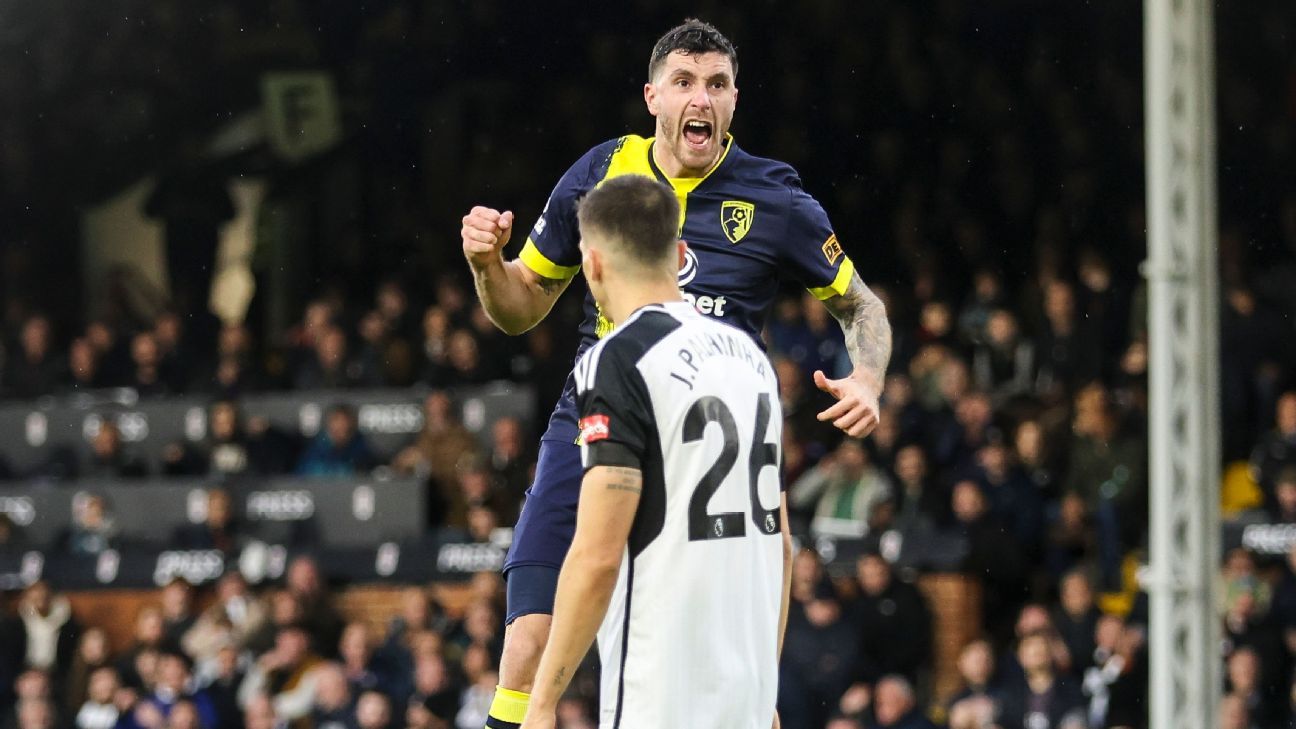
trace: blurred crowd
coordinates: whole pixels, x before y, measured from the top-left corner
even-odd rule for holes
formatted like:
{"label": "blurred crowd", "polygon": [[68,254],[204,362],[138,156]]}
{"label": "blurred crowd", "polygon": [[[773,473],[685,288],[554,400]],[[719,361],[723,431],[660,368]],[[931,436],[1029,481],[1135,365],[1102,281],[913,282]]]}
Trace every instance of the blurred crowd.
{"label": "blurred crowd", "polygon": [[[132,3],[126,22],[60,23],[80,3],[0,4],[0,54],[41,41],[44,49],[1,67],[0,148],[0,252],[6,334],[0,392],[23,399],[126,386],[147,397],[194,392],[212,397],[210,441],[169,450],[167,474],[360,474],[380,467],[429,478],[433,523],[485,533],[514,519],[532,470],[539,423],[498,422],[486,449],[464,429],[444,388],[505,378],[534,384],[544,418],[570,368],[580,301],[569,292],[547,322],[523,338],[500,336],[474,302],[452,234],[471,203],[513,207],[525,221],[539,212],[550,182],[589,145],[648,125],[637,94],[653,34],[694,13],[717,24],[740,46],[743,98],[733,130],[746,149],[790,161],[824,205],[863,276],[886,300],[896,339],[878,430],[866,442],[842,441],[814,417],[825,405],[809,374],[849,369],[837,324],[814,299],[787,291],[771,313],[764,338],[780,372],[786,478],[796,533],[812,548],[823,538],[863,540],[859,561],[825,565],[813,548],[798,555],[780,701],[787,729],[922,729],[938,719],[953,729],[1066,729],[1146,726],[1146,608],[1133,577],[1147,543],[1147,299],[1137,268],[1145,254],[1139,3],[887,3],[844,10],[833,0],[810,0],[790,14],[776,4],[634,2],[634,14],[612,4],[575,17],[490,0],[465,4],[396,0],[351,4],[219,2],[196,14],[169,0]],[[4,720],[19,729],[138,727],[479,727],[492,684],[500,630],[498,585],[484,577],[462,623],[450,620],[416,591],[382,640],[327,613],[322,584],[290,574],[286,585],[252,597],[235,576],[221,581],[212,609],[194,616],[184,585],[167,586],[126,654],[110,655],[96,626],[77,626],[64,602],[37,586],[19,598],[0,638]],[[1296,524],[1296,167],[1296,75],[1289,61],[1296,5],[1267,0],[1218,4],[1222,422],[1228,493],[1248,518]],[[255,300],[247,324],[218,324],[180,297],[170,305],[86,302],[50,283],[66,273],[67,205],[93,203],[135,176],[162,168],[180,201],[180,222],[213,224],[211,175],[250,171],[272,178],[271,203],[312,209],[296,324],[273,330]],[[1219,726],[1252,729],[1289,726],[1296,661],[1296,565],[1233,550],[1221,562],[1227,693]],[[339,151],[288,171],[255,156],[202,167],[188,151],[235,111],[254,104],[257,73],[283,64],[333,71],[350,131]],[[331,409],[316,441],[300,443],[240,414],[238,398],[261,390],[405,386],[429,384],[425,431],[399,453],[372,453],[347,408]],[[913,548],[957,536],[944,565],[981,581],[981,637],[960,648],[961,693],[934,697],[932,608],[916,586]],[[107,425],[94,442],[97,475],[140,476],[145,472]],[[237,544],[237,519],[217,506],[184,544]],[[72,527],[64,547],[90,554],[111,542],[111,517]],[[64,185],[36,171],[90,166],[114,172]],[[592,705],[578,690],[560,725],[588,727]]]}
{"label": "blurred crowd", "polygon": [[[40,581],[17,596],[15,609],[0,619],[0,726],[22,729],[282,729],[286,727],[327,727],[331,729],[481,729],[493,693],[502,635],[503,583],[496,573],[480,573],[461,592],[463,605],[453,618],[424,588],[410,587],[399,595],[399,609],[384,626],[343,618],[314,560],[302,556],[289,564],[282,585],[255,593],[237,572],[227,573],[203,599],[182,579],[168,584],[136,613],[129,643],[116,646],[102,627],[81,623],[74,617],[68,599]],[[586,702],[574,699],[563,709],[574,719],[570,726],[592,727]]]}

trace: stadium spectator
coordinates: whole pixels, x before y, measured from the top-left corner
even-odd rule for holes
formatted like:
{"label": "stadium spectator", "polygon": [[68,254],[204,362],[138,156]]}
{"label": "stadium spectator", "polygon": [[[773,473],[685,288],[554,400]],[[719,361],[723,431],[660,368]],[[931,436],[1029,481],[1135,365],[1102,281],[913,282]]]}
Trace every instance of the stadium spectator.
{"label": "stadium spectator", "polygon": [[18,615],[21,620],[24,634],[25,652],[23,664],[59,679],[69,667],[74,656],[81,627],[72,614],[71,605],[65,596],[54,592],[48,583],[42,580],[34,583],[24,590],[18,604]]}
{"label": "stadium spectator", "polygon": [[107,635],[100,627],[89,627],[80,634],[76,652],[63,683],[61,698],[61,713],[65,716],[75,716],[87,697],[92,674],[100,669],[109,665],[110,656]]}
{"label": "stadium spectator", "polygon": [[452,323],[449,315],[444,308],[433,304],[425,310],[422,322],[420,380],[425,383],[437,387],[443,386],[448,376],[450,366],[449,359],[449,342],[452,329]]}
{"label": "stadium spectator", "polygon": [[987,500],[980,486],[972,480],[962,480],[954,485],[951,500],[956,526],[967,541],[968,551],[961,565],[964,574],[978,576],[985,586],[982,596],[982,614],[985,627],[989,634],[1000,639],[1007,635],[1008,622],[1026,597],[1026,576],[1020,547],[1001,524],[989,513]]}
{"label": "stadium spectator", "polygon": [[947,526],[949,522],[950,495],[929,472],[926,455],[920,446],[911,444],[902,447],[895,456],[894,473],[897,486],[896,495],[899,503],[895,527],[903,532],[913,529],[928,530],[940,526]]}
{"label": "stadium spectator", "polygon": [[1043,496],[1056,497],[1057,483],[1057,469],[1045,438],[1044,430],[1039,421],[1027,419],[1018,424],[1013,437],[1014,458],[1026,472],[1028,477]]}
{"label": "stadium spectator", "polygon": [[292,722],[308,716],[315,702],[316,683],[324,660],[310,651],[310,636],[302,626],[288,625],[279,629],[276,635],[274,648],[258,657],[249,668],[238,695],[239,701],[245,712],[262,709],[257,706],[258,697],[268,693],[272,702],[274,716]]}
{"label": "stadium spectator", "polygon": [[301,364],[294,375],[293,384],[296,389],[311,390],[342,389],[371,384],[363,379],[364,374],[359,364],[349,358],[346,335],[340,327],[330,324],[318,332],[313,348],[313,355]]}
{"label": "stadium spectator", "polygon": [[77,337],[69,344],[67,372],[68,370],[67,390],[74,392],[82,392],[105,387],[105,382],[99,362],[99,356],[87,338],[83,337]]}
{"label": "stadium spectator", "polygon": [[916,694],[910,681],[900,675],[884,676],[876,685],[873,698],[873,720],[866,725],[870,729],[936,729],[935,725],[924,716],[918,704]]}
{"label": "stadium spectator", "polygon": [[399,452],[392,463],[393,468],[403,475],[428,475],[435,481],[436,493],[449,494],[457,479],[456,469],[460,459],[474,455],[480,450],[477,440],[463,425],[454,412],[453,404],[448,394],[441,390],[434,390],[428,394],[424,401],[424,424],[413,443]]}
{"label": "stadium spectator", "polygon": [[198,725],[203,729],[217,729],[219,717],[215,705],[205,691],[190,692],[191,669],[189,659],[181,653],[167,651],[160,654],[157,665],[157,679],[152,691],[138,701],[132,709],[121,716],[118,723],[118,729],[150,729],[159,725],[159,717],[164,723],[173,711],[180,710],[183,703],[188,703],[197,714]]}
{"label": "stadium spectator", "polygon": [[81,475],[87,478],[127,479],[142,478],[148,476],[148,469],[144,461],[128,452],[123,445],[121,432],[116,423],[110,418],[103,418],[100,423],[91,441],[91,454],[89,463]]}
{"label": "stadium spectator", "polygon": [[1074,435],[1070,448],[1070,463],[1064,486],[1065,491],[1080,494],[1084,499],[1095,524],[1102,589],[1112,590],[1120,587],[1120,564],[1126,548],[1136,545],[1144,528],[1147,511],[1147,444],[1142,437],[1123,428],[1109,393],[1102,385],[1094,383],[1081,388],[1075,398],[1075,414],[1072,427]]}
{"label": "stadium spectator", "polygon": [[1007,681],[999,691],[999,724],[1005,729],[1029,729],[1040,726],[1063,727],[1066,722],[1079,722],[1079,726],[1084,726],[1084,700],[1078,688],[1064,676],[1058,675],[1050,650],[1050,639],[1041,633],[1031,633],[1020,639],[1016,654],[1024,673],[1024,677]]}
{"label": "stadium spectator", "polygon": [[371,634],[367,625],[361,622],[351,622],[346,625],[342,632],[338,648],[338,655],[341,661],[345,677],[353,694],[358,695],[369,690],[385,689],[390,690],[393,678],[376,652],[376,642]]}
{"label": "stadium spectator", "polygon": [[111,548],[116,546],[118,530],[114,517],[110,514],[106,500],[101,494],[88,494],[73,504],[72,523],[64,531],[59,540],[63,553],[79,557],[89,557],[96,556]]}
{"label": "stadium spectator", "polygon": [[198,370],[193,375],[193,390],[211,395],[219,399],[233,399],[261,389],[266,385],[264,376],[253,356],[251,334],[245,326],[234,324],[226,324],[220,329],[215,345],[215,355],[210,366],[189,368]]}
{"label": "stadium spectator", "polygon": [[267,609],[262,601],[250,593],[247,583],[239,571],[231,569],[221,576],[216,587],[216,600],[199,615],[193,626],[182,638],[182,644],[189,654],[200,660],[213,660],[224,645],[232,645],[240,650],[248,647],[252,638],[268,621]]}
{"label": "stadium spectator", "polygon": [[85,338],[91,344],[99,364],[101,376],[100,382],[105,386],[114,387],[123,386],[128,379],[131,368],[130,352],[120,336],[118,330],[108,320],[98,319],[88,323],[85,330]]}
{"label": "stadium spectator", "polygon": [[1090,665],[1081,672],[1083,691],[1088,698],[1087,715],[1089,727],[1141,726],[1145,724],[1147,689],[1147,670],[1142,630],[1133,626],[1125,626],[1122,620],[1113,616],[1103,616],[1097,628],[1097,647]]}
{"label": "stadium spectator", "polygon": [[[410,669],[414,658],[412,651],[411,639],[417,634],[429,631],[444,633],[450,625],[439,605],[434,602],[423,587],[408,587],[402,592],[399,613],[391,619],[387,627],[385,640],[381,650],[389,662],[400,663],[403,669]],[[408,675],[408,670],[400,671]]]}
{"label": "stadium spectator", "polygon": [[3,722],[9,726],[21,726],[23,706],[27,704],[47,703],[52,711],[56,711],[53,701],[52,681],[49,672],[35,668],[29,668],[20,673],[13,684],[15,700],[10,714],[4,717]]}
{"label": "stadium spectator", "polygon": [[873,509],[877,504],[892,497],[893,488],[887,474],[869,462],[867,451],[858,440],[844,439],[835,451],[823,458],[787,490],[790,509],[814,515],[812,530],[827,528],[819,520],[829,519],[851,522],[858,526],[861,536]]}
{"label": "stadium spectator", "polygon": [[1278,580],[1273,592],[1271,612],[1276,621],[1278,627],[1282,632],[1282,639],[1289,655],[1296,655],[1296,545],[1288,550]]}
{"label": "stadium spectator", "polygon": [[915,683],[920,673],[931,663],[932,617],[925,600],[915,587],[896,579],[889,564],[877,553],[865,553],[856,563],[856,578],[860,593],[848,613],[848,619],[854,625],[859,641],[854,679],[857,684],[872,684],[885,675],[900,675]]}
{"label": "stadium spectator", "polygon": [[242,664],[242,652],[231,642],[227,642],[217,648],[214,657],[205,660],[196,666],[194,687],[204,691],[210,698],[218,717],[218,727],[239,727],[241,714],[238,700],[238,690],[246,676]]}
{"label": "stadium spectator", "polygon": [[460,697],[455,688],[444,659],[438,655],[431,654],[419,656],[415,661],[413,668],[413,694],[409,703],[409,715],[415,719],[409,723],[430,727],[443,726],[447,728],[459,711]]}
{"label": "stadium spectator", "polygon": [[1027,551],[1026,558],[1032,564],[1037,562],[1043,536],[1045,513],[1045,504],[1038,488],[1012,459],[1012,453],[999,437],[995,435],[976,454],[980,483],[989,499],[991,511],[997,520],[1009,528],[1016,542]]}
{"label": "stadium spectator", "polygon": [[1077,667],[1083,669],[1092,659],[1095,649],[1094,636],[1101,613],[1095,604],[1092,584],[1084,571],[1074,570],[1063,576],[1059,584],[1060,603],[1053,612],[1052,622]]}
{"label": "stadium spectator", "polygon": [[153,333],[148,331],[135,334],[131,341],[132,372],[125,385],[135,389],[142,397],[155,397],[174,393],[173,385],[164,369],[158,341]]}
{"label": "stadium spectator", "polygon": [[178,393],[186,390],[193,376],[193,365],[195,344],[184,327],[184,321],[176,311],[168,309],[161,312],[154,319],[151,332],[158,349],[158,368],[170,392]]}
{"label": "stadium spectator", "polygon": [[356,706],[355,715],[357,729],[390,729],[389,725],[392,721],[391,700],[387,695],[377,690],[369,690],[360,694]]}
{"label": "stadium spectator", "polygon": [[983,639],[976,639],[964,646],[958,655],[957,668],[961,682],[961,687],[950,699],[947,705],[952,717],[955,705],[968,699],[981,698],[992,698],[994,690],[994,670],[995,666],[993,649],[989,642]]}
{"label": "stadium spectator", "polygon": [[46,698],[19,699],[16,711],[16,729],[56,729],[59,720],[56,709],[52,701]]}
{"label": "stadium spectator", "polygon": [[1035,344],[1035,349],[1039,354],[1039,387],[1043,396],[1048,399],[1072,391],[1082,383],[1091,382],[1099,376],[1101,363],[1100,350],[1092,345],[1093,335],[1086,322],[1077,316],[1074,286],[1062,280],[1052,280],[1044,287],[1043,310],[1045,317],[1044,326]]}
{"label": "stadium spectator", "polygon": [[1222,434],[1225,454],[1229,457],[1243,457],[1253,442],[1260,414],[1268,411],[1282,382],[1281,373],[1290,372],[1293,362],[1293,349],[1289,337],[1274,337],[1265,333],[1284,330],[1282,319],[1244,283],[1236,282],[1225,287],[1225,293],[1219,315],[1221,326],[1220,350],[1222,354],[1220,375],[1222,418],[1239,426]]}
{"label": "stadium spectator", "polygon": [[317,729],[354,729],[356,722],[351,687],[342,668],[337,663],[326,663],[317,670],[315,697],[310,713],[310,724]]}
{"label": "stadium spectator", "polygon": [[124,685],[134,689],[151,689],[155,676],[160,650],[168,647],[163,642],[165,634],[164,623],[160,607],[155,604],[146,604],[137,611],[134,622],[132,642],[125,651],[118,654],[115,665]]}
{"label": "stadium spectator", "polygon": [[287,593],[302,607],[301,619],[316,646],[322,646],[325,657],[330,657],[335,653],[345,623],[332,602],[332,595],[320,570],[319,564],[312,556],[304,555],[293,558],[288,567],[285,582]]}
{"label": "stadium spectator", "polygon": [[113,729],[118,723],[119,711],[115,703],[116,695],[121,684],[114,668],[102,666],[93,670],[88,676],[84,699],[74,706],[74,722],[76,729]]}
{"label": "stadium spectator", "polygon": [[1288,699],[1281,691],[1287,687],[1286,683],[1269,678],[1263,672],[1260,655],[1250,647],[1244,646],[1236,649],[1226,658],[1226,681],[1228,694],[1241,698],[1246,707],[1251,720],[1261,727],[1280,727],[1288,711],[1286,707]]}
{"label": "stadium spectator", "polygon": [[23,322],[17,348],[5,364],[6,389],[13,397],[30,398],[51,394],[65,377],[62,365],[53,349],[53,337],[49,318],[40,314],[33,314]]}
{"label": "stadium spectator", "polygon": [[504,497],[513,503],[519,503],[531,481],[531,471],[535,464],[535,458],[529,446],[530,439],[525,437],[521,422],[513,416],[505,416],[497,419],[491,427],[491,443],[486,459],[497,488]]}
{"label": "stadium spectator", "polygon": [[356,413],[352,407],[338,404],[329,408],[325,415],[323,429],[302,455],[297,468],[297,474],[305,476],[348,476],[366,473],[378,463],[363,434],[359,432]]}
{"label": "stadium spectator", "polygon": [[249,697],[243,704],[243,722],[245,729],[286,729],[289,725],[287,721],[276,714],[276,709],[271,697],[264,693],[256,693]]}
{"label": "stadium spectator", "polygon": [[1220,702],[1219,711],[1219,729],[1253,729],[1256,725],[1252,722],[1250,713],[1243,698],[1233,694],[1226,694]]}
{"label": "stadium spectator", "polygon": [[983,695],[977,695],[966,698],[951,705],[949,712],[948,725],[950,729],[986,729],[995,726],[995,718],[997,711],[997,706],[991,697]]}
{"label": "stadium spectator", "polygon": [[235,554],[246,543],[246,537],[241,532],[240,525],[235,521],[234,508],[229,492],[222,488],[211,488],[204,493],[205,501],[203,512],[203,520],[199,523],[186,524],[177,528],[172,538],[178,548],[193,550],[218,550],[226,554]]}
{"label": "stadium spectator", "polygon": [[447,345],[447,356],[448,368],[442,372],[443,380],[438,384],[450,387],[480,384],[490,380],[492,375],[488,366],[482,361],[479,343],[474,334],[468,329],[457,329],[451,333]]}
{"label": "stadium spectator", "polygon": [[812,729],[825,723],[850,685],[856,658],[857,635],[850,623],[843,619],[841,604],[830,584],[824,578],[822,566],[816,553],[806,550],[796,555],[793,565],[793,592],[779,674],[779,703],[783,726],[789,729]]}
{"label": "stadium spectator", "polygon": [[197,617],[193,611],[194,587],[182,577],[177,577],[168,582],[161,591],[160,601],[164,632],[162,641],[168,646],[179,647],[183,636],[195,625]]}
{"label": "stadium spectator", "polygon": [[1033,393],[1035,381],[1035,346],[1021,335],[1016,317],[1007,309],[995,309],[989,316],[985,324],[984,335],[973,347],[972,360],[973,385],[978,389],[991,394],[992,399],[998,406],[1006,403],[1012,398]]}
{"label": "stadium spectator", "polygon": [[1296,466],[1296,391],[1290,391],[1282,394],[1277,400],[1274,410],[1274,427],[1264,435],[1251,453],[1251,464],[1256,480],[1268,494],[1272,494],[1278,477],[1284,468]]}

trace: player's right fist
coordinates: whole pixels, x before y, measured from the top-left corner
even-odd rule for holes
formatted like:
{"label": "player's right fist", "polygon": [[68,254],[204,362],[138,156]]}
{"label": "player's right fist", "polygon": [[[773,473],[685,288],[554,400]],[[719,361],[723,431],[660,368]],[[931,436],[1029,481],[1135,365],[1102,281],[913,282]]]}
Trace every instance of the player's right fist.
{"label": "player's right fist", "polygon": [[470,264],[475,268],[480,268],[498,261],[502,254],[502,250],[510,238],[514,216],[511,211],[500,212],[491,208],[476,206],[462,219],[461,235],[464,253]]}

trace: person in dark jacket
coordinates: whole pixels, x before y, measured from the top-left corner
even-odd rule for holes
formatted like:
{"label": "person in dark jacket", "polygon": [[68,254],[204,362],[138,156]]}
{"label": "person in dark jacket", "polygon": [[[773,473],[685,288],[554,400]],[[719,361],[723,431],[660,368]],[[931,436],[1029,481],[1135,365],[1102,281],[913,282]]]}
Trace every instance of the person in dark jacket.
{"label": "person in dark jacket", "polygon": [[376,465],[377,461],[362,434],[358,432],[357,418],[354,409],[345,405],[336,405],[328,409],[325,419],[325,427],[308,449],[298,464],[297,474],[307,476],[347,476],[365,473]]}
{"label": "person in dark jacket", "polygon": [[1031,633],[1020,639],[1017,650],[1017,657],[1025,676],[1007,682],[1000,690],[998,698],[1000,706],[999,725],[1004,729],[1061,729],[1065,722],[1079,721],[1084,726],[1084,698],[1078,686],[1065,677],[1059,675],[1055,669],[1048,636],[1043,633]]}

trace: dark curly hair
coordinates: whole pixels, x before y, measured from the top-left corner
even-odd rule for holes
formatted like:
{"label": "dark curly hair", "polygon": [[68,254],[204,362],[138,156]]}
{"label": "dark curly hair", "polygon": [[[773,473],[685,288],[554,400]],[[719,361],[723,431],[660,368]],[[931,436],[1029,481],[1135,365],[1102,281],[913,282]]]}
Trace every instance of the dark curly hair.
{"label": "dark curly hair", "polygon": [[651,54],[648,70],[650,80],[654,77],[667,57],[674,52],[680,52],[687,55],[717,52],[726,55],[732,64],[735,78],[738,70],[738,61],[736,48],[728,38],[712,25],[695,18],[690,18],[666,32],[656,43]]}

